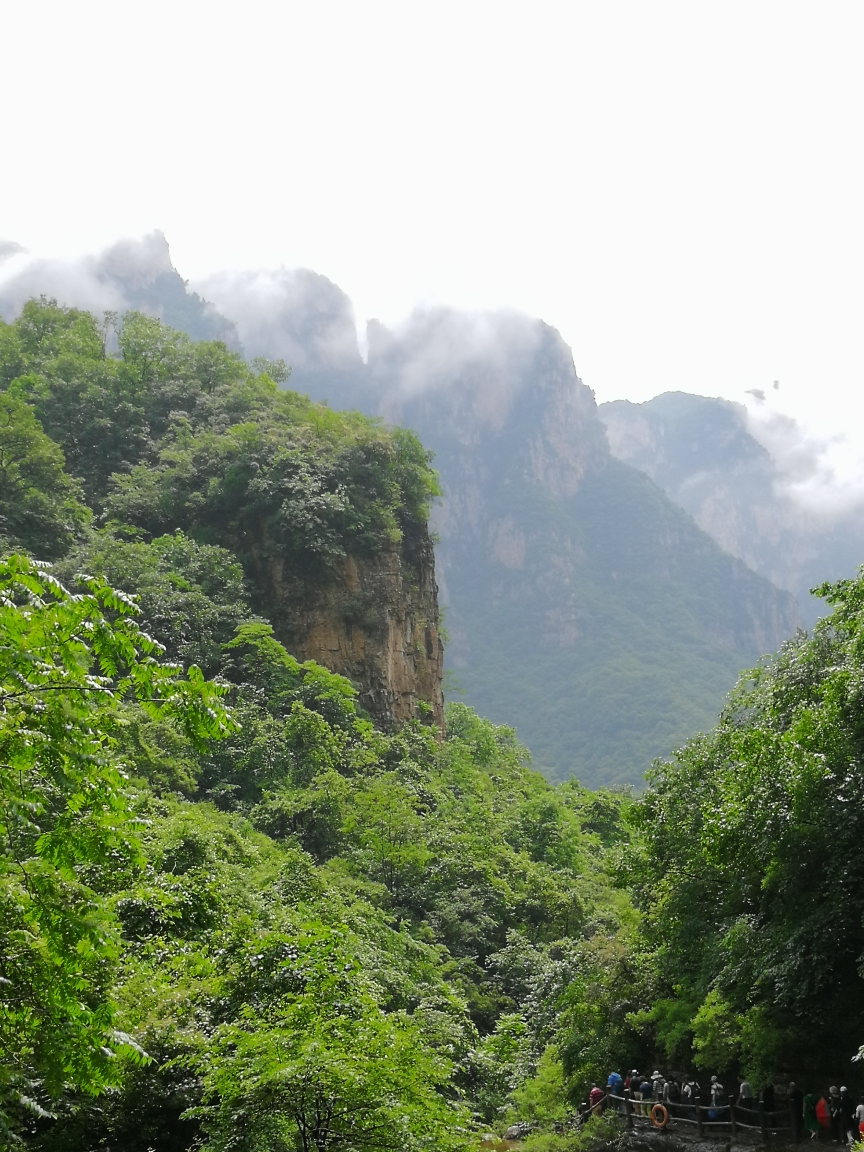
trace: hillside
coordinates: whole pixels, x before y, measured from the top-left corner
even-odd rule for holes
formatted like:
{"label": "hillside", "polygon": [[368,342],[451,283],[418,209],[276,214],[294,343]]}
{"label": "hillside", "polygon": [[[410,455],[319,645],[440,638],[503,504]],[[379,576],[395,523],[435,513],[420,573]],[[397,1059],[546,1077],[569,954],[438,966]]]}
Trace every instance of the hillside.
{"label": "hillside", "polygon": [[[426,712],[432,724],[442,724],[442,653],[431,541],[427,529],[428,503],[439,489],[426,452],[410,432],[386,429],[357,413],[339,414],[277,387],[284,365],[259,365],[254,371],[220,342],[198,343],[142,314],[128,313],[118,334],[118,356],[106,355],[106,333],[91,314],[34,301],[26,304],[16,324],[0,328],[0,387],[5,387],[3,485],[7,497],[2,529],[7,546],[31,549],[39,559],[54,559],[94,522],[118,527],[122,538],[149,540],[179,531],[232,550],[242,564],[256,610],[266,613],[278,636],[301,660],[317,658],[358,685],[362,705],[385,726]],[[103,541],[98,554],[109,558],[113,549]]]}
{"label": "hillside", "polygon": [[864,555],[864,539],[859,512],[841,507],[815,510],[790,497],[788,478],[767,450],[749,432],[745,407],[724,400],[679,393],[666,393],[639,405],[625,400],[604,404],[597,410],[607,429],[612,455],[647,474],[727,552],[742,559],[749,567],[795,595],[802,620],[811,625],[824,608],[809,590],[824,579],[851,578]]}

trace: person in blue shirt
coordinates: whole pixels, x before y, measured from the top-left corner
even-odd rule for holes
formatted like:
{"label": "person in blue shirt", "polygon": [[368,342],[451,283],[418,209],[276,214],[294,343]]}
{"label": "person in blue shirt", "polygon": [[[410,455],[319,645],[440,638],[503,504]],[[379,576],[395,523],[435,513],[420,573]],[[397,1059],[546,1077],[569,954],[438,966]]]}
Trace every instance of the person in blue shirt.
{"label": "person in blue shirt", "polygon": [[[615,1071],[611,1071],[607,1079],[607,1093],[611,1096],[619,1097],[623,1095],[623,1081],[621,1076]],[[619,1100],[614,1100],[611,1104],[618,1109],[621,1105]]]}

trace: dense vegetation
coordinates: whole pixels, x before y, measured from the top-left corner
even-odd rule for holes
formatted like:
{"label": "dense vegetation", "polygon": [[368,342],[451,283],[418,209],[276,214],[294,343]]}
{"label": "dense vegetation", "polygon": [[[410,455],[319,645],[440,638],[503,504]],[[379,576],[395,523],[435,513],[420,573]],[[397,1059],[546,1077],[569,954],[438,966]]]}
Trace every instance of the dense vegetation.
{"label": "dense vegetation", "polygon": [[6,1133],[42,1150],[304,1149],[460,1148],[513,1117],[553,1125],[609,1067],[662,1062],[766,1079],[795,1070],[803,1079],[843,1073],[862,1038],[862,729],[864,579],[824,590],[835,615],[744,679],[716,728],[658,767],[643,798],[545,782],[509,730],[451,703],[444,734],[416,722],[382,733],[359,708],[354,685],[312,662],[300,663],[278,642],[267,613],[249,537],[324,581],[341,551],[382,547],[422,520],[436,482],[415,438],[277,389],[280,365],[247,365],[218,344],[195,344],[143,316],[125,317],[115,350],[94,318],[41,301],[0,331],[2,506],[7,558],[0,567],[0,1106]]}
{"label": "dense vegetation", "polygon": [[704,1061],[724,1068],[740,1060],[756,1082],[765,1081],[778,1066],[810,1078],[833,1064],[842,1080],[849,1078],[849,1060],[862,1040],[864,940],[864,698],[864,576],[817,589],[835,609],[807,636],[802,633],[751,675],[745,676],[713,732],[690,741],[673,763],[655,768],[651,788],[633,814],[645,844],[632,873],[639,890],[646,894],[645,938],[651,946],[654,1005],[642,1018],[671,1058],[684,1057],[691,1043]]}

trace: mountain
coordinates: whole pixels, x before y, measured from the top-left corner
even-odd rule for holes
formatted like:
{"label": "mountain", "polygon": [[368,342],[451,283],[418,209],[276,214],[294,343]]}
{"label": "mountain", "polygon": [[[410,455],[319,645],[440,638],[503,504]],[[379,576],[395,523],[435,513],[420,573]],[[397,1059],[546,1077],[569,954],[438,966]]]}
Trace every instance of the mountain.
{"label": "mountain", "polygon": [[[367,327],[367,361],[360,356],[350,299],[337,286],[316,272],[283,270],[273,274],[224,274],[199,284],[192,308],[235,333],[247,355],[291,362],[291,386],[338,407],[354,408],[412,428],[434,453],[444,495],[433,516],[438,537],[436,565],[450,638],[445,660],[451,691],[495,721],[511,724],[549,778],[576,776],[586,783],[637,783],[653,758],[666,755],[696,729],[710,727],[740,669],[776,647],[798,623],[792,598],[727,554],[643,473],[613,456],[591,392],[577,377],[570,351],[555,331],[540,321],[509,313],[473,315],[442,308],[418,313],[395,332],[372,320]],[[162,265],[152,260],[143,274],[130,275],[128,294],[164,316],[173,298],[157,303]]]}
{"label": "mountain", "polygon": [[661,395],[642,404],[619,400],[599,406],[613,456],[647,474],[725,550],[797,598],[801,617],[809,627],[822,612],[822,604],[810,595],[810,589],[821,581],[852,577],[864,557],[864,523],[858,514],[835,509],[830,516],[807,509],[789,495],[787,478],[770,452],[749,432],[747,408],[725,400],[674,392]]}
{"label": "mountain", "polygon": [[481,333],[460,313],[420,315],[396,337],[378,329],[369,336],[369,392],[387,419],[409,425],[434,452],[445,494],[436,517],[438,570],[449,635],[447,664],[466,701],[491,718],[512,723],[548,777],[575,776],[591,784],[635,782],[654,756],[666,754],[689,733],[712,722],[741,666],[750,664],[794,630],[796,619],[792,600],[725,553],[644,474],[612,458],[592,393],[577,377],[569,349],[554,330],[540,322],[509,315],[485,318]]}

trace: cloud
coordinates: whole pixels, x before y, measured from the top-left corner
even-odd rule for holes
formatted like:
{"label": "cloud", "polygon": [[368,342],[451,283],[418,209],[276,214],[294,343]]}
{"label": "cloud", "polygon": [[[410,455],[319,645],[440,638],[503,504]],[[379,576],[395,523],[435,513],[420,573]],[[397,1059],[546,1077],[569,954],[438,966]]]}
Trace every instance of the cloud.
{"label": "cloud", "polygon": [[825,520],[839,520],[864,508],[864,453],[843,434],[819,436],[793,417],[764,403],[764,393],[754,406],[747,405],[747,427],[749,432],[770,454],[776,470],[775,490],[803,509]]}
{"label": "cloud", "polygon": [[122,239],[100,253],[67,260],[36,258],[9,241],[0,246],[0,315],[8,321],[17,316],[28,299],[45,295],[63,305],[95,312],[139,310],[158,317],[198,339],[219,339],[239,349],[236,329],[213,305],[187,290],[186,284],[173,266],[167,241],[161,232],[157,231],[138,239]]}
{"label": "cloud", "polygon": [[25,253],[25,249],[19,244],[13,241],[0,239],[0,264],[16,255]]}
{"label": "cloud", "polygon": [[494,384],[500,390],[511,391],[520,384],[526,367],[536,351],[545,327],[541,321],[510,311],[486,312],[468,312],[445,308],[416,310],[406,321],[389,331],[376,321],[371,321],[367,327],[369,363],[380,371],[393,370],[400,389],[409,397],[425,391],[451,387],[468,376]]}
{"label": "cloud", "polygon": [[100,274],[98,258],[88,257],[67,261],[38,258],[32,256],[16,245],[17,249],[0,263],[0,315],[8,322],[17,316],[28,299],[43,295],[57,299],[59,303],[99,312],[107,309],[122,311],[126,306],[124,294],[120,285]]}
{"label": "cloud", "polygon": [[347,295],[326,277],[306,269],[292,270],[282,268],[277,270],[221,272],[194,283],[196,290],[236,324],[242,343],[248,355],[284,359],[294,371],[351,370],[362,366],[352,303]]}
{"label": "cloud", "polygon": [[517,396],[532,376],[531,368],[541,344],[553,331],[540,321],[509,311],[481,313],[435,308],[415,311],[405,322],[389,330],[373,319],[367,326],[369,372],[378,389],[380,412],[390,421],[414,420],[418,405],[428,400],[446,404],[451,420],[458,422],[461,416],[499,427],[506,419]]}
{"label": "cloud", "polygon": [[[395,421],[416,419],[420,406],[446,400],[447,419],[501,427],[514,411],[514,406],[543,405],[544,399],[533,391],[541,380],[576,380],[570,353],[557,333],[539,320],[512,311],[470,312],[443,307],[419,309],[390,329],[374,319],[366,324],[367,365],[361,357],[353,306],[348,296],[328,278],[307,269],[223,271],[188,286],[174,268],[164,234],[156,232],[138,239],[122,239],[100,253],[67,261],[34,257],[13,241],[0,240],[0,317],[12,320],[29,297],[43,295],[92,311],[141,309],[189,332],[195,338],[220,338],[251,356],[282,358],[293,367],[295,385],[340,406],[358,406]],[[806,512],[836,523],[864,508],[864,448],[847,435],[819,436],[806,424],[779,409],[778,381],[770,389],[752,388],[747,391],[747,430],[769,453],[776,469],[775,492]]]}

